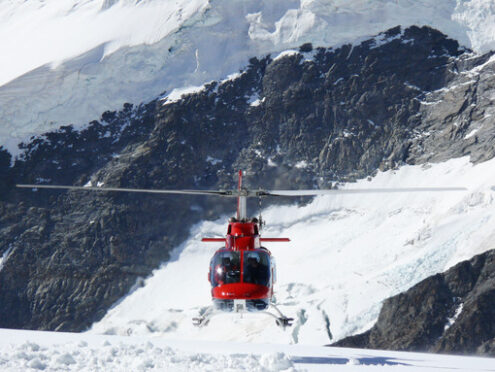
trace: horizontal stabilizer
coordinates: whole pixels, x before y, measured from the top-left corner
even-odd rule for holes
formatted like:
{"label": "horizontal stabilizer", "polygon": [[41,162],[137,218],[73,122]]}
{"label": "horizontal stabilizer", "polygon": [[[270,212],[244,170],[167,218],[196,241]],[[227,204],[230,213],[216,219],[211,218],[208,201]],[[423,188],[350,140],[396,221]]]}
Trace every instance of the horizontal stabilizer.
{"label": "horizontal stabilizer", "polygon": [[201,241],[204,242],[225,242],[225,238],[202,238]]}

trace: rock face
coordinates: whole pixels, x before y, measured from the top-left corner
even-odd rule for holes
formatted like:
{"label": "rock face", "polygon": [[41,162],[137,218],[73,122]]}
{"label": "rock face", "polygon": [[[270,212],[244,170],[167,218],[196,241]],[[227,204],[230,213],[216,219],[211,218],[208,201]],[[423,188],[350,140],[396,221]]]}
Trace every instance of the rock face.
{"label": "rock face", "polygon": [[350,180],[401,164],[440,160],[470,153],[478,161],[492,156],[493,130],[486,118],[491,111],[491,88],[479,78],[490,55],[475,56],[438,32],[427,27],[402,29],[398,27],[360,44],[331,48],[317,48],[305,43],[300,52],[276,58],[252,58],[244,71],[232,80],[208,83],[201,91],[171,103],[160,99],[136,106],[126,104],[120,112],[107,112],[79,133],[68,126],[32,139],[21,147],[26,151],[13,167],[8,167],[9,155],[0,149],[0,174],[8,175],[0,180],[0,253],[3,257],[0,273],[0,327],[82,331],[97,320],[142,277],[150,274],[186,236],[191,225],[203,219],[214,218],[232,211],[231,201],[203,198],[75,192],[18,190],[12,186],[17,183],[85,184],[90,181],[108,186],[144,188],[233,188],[235,171],[242,168],[257,175],[247,179],[251,187],[283,188],[327,187],[337,181]]}
{"label": "rock face", "polygon": [[12,186],[12,178],[10,166],[11,164],[11,155],[0,145],[0,194],[6,193]]}
{"label": "rock face", "polygon": [[495,356],[495,249],[462,262],[445,272],[428,278],[403,293],[385,300],[377,322],[372,329],[365,333],[340,340],[334,346],[399,350],[439,352],[461,354],[479,354]]}

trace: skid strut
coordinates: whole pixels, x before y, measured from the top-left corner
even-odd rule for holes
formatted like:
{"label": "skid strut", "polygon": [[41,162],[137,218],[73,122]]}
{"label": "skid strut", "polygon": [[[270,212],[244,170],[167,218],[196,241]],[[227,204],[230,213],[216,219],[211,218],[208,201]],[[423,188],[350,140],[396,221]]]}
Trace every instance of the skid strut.
{"label": "skid strut", "polygon": [[[278,308],[277,306],[270,302],[270,307],[274,309],[276,314],[269,311],[260,311],[257,313],[267,315],[273,317],[275,320],[277,325],[283,329],[292,326],[293,318],[286,317]],[[211,306],[210,306],[201,314],[197,317],[193,318],[193,325],[199,327],[207,326],[211,318],[216,315],[221,314],[226,312],[218,310]],[[246,308],[239,303],[234,305],[234,313],[240,313],[242,317],[242,313],[246,312]]]}
{"label": "skid strut", "polygon": [[191,320],[193,320],[193,325],[199,327],[207,326],[211,318],[218,313],[218,309],[217,311],[213,306],[209,306],[204,313],[199,315],[198,317],[195,317]]}
{"label": "skid strut", "polygon": [[264,314],[274,317],[278,326],[284,329],[288,327],[292,326],[293,318],[286,317],[278,308],[275,304],[271,303],[270,302],[270,306],[274,309],[277,314],[274,314],[268,311],[263,311]]}

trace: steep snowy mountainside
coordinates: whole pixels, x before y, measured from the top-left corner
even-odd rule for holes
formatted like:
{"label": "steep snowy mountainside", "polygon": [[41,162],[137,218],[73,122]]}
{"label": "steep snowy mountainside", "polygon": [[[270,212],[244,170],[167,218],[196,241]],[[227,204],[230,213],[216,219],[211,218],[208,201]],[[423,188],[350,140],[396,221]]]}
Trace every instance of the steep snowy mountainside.
{"label": "steep snowy mountainside", "polygon": [[276,293],[277,304],[283,312],[295,318],[293,328],[283,331],[276,327],[272,318],[261,315],[222,314],[212,320],[208,326],[200,329],[193,327],[191,319],[210,304],[210,287],[205,278],[210,257],[218,246],[210,246],[200,241],[203,236],[218,236],[224,233],[227,216],[214,222],[204,222],[194,227],[188,240],[175,251],[170,261],[157,270],[137,289],[108,312],[104,318],[93,326],[91,332],[124,335],[159,335],[164,338],[286,343],[322,345],[368,329],[375,323],[384,299],[401,292],[429,276],[443,271],[460,261],[492,248],[494,240],[492,225],[495,215],[493,210],[494,192],[489,188],[494,182],[495,160],[473,165],[465,157],[443,163],[401,167],[397,170],[380,173],[371,180],[361,180],[355,184],[344,185],[346,188],[418,186],[463,185],[468,186],[469,192],[414,194],[389,194],[319,197],[306,206],[270,207],[262,213],[268,223],[263,235],[267,237],[289,236],[292,240],[290,244],[269,244],[269,248],[276,257],[278,270]]}
{"label": "steep snowy mountainside", "polygon": [[[58,128],[24,142],[22,156],[9,168],[10,157],[0,147],[0,327],[86,331],[95,321],[94,332],[159,335],[163,337],[254,340],[268,338],[286,343],[327,343],[370,328],[378,317],[382,300],[431,275],[493,247],[493,165],[495,133],[493,104],[495,58],[488,51],[493,44],[492,1],[379,1],[196,1],[171,3],[154,0],[132,1],[12,1],[0,11],[0,42],[5,42],[8,57],[0,61],[6,84],[0,86],[0,143],[12,148],[29,133],[45,132],[48,127]],[[273,246],[280,272],[277,299],[286,312],[297,315],[295,327],[284,334],[273,326],[273,321],[225,316],[211,322],[217,325],[201,333],[191,327],[190,319],[210,303],[205,264],[216,247],[200,246],[194,238],[212,232],[223,234],[231,201],[50,191],[15,190],[14,183],[59,183],[151,188],[230,188],[238,168],[249,171],[251,187],[296,188],[325,187],[360,177],[359,185],[468,185],[468,195],[457,194],[336,199],[318,198],[302,208],[269,206],[264,213],[271,224],[265,235],[289,235],[297,249]],[[194,296],[184,296],[181,285],[169,289],[178,277]],[[225,327],[229,324],[246,332],[239,337]],[[395,25],[426,24],[436,27],[399,27]]]}
{"label": "steep snowy mountainside", "polygon": [[0,49],[4,58],[0,62],[0,143],[16,154],[16,144],[30,135],[68,124],[84,125],[104,111],[117,109],[125,102],[136,104],[154,99],[162,92],[191,85],[197,86],[212,80],[218,80],[240,69],[249,58],[277,52],[309,42],[317,46],[334,46],[362,39],[398,25],[430,25],[478,52],[485,52],[493,46],[493,11],[487,2],[477,0],[447,1],[423,0],[419,1],[373,0],[295,1],[205,1],[112,0],[28,1],[15,0],[3,3],[0,12]]}
{"label": "steep snowy mountainside", "polygon": [[[470,101],[452,114],[453,104],[441,110],[434,105],[423,105],[429,98],[429,93],[454,84],[468,71],[477,76],[490,66],[490,55],[475,56],[436,30],[426,27],[394,28],[354,46],[312,49],[308,44],[299,52],[286,53],[279,58],[252,58],[242,73],[223,81],[206,84],[202,89],[172,102],[160,100],[137,106],[127,105],[119,112],[108,111],[82,131],[67,126],[37,137],[22,146],[26,151],[11,170],[5,166],[9,159],[1,152],[0,171],[8,174],[2,187],[0,209],[0,254],[7,252],[0,275],[0,325],[6,327],[60,330],[83,330],[104,316],[108,308],[128,292],[139,277],[145,277],[171,256],[171,251],[186,239],[193,224],[203,220],[214,220],[232,211],[229,200],[118,194],[94,194],[72,192],[15,190],[14,183],[88,184],[142,188],[231,189],[234,185],[234,174],[239,168],[257,176],[248,178],[249,186],[269,189],[327,187],[334,182],[372,176],[379,169],[386,170],[405,164],[423,164],[424,156],[434,152],[439,160],[468,155],[475,159],[490,159],[493,127],[487,118],[482,136],[466,136],[478,125],[479,115],[469,116],[468,112],[490,112],[492,88],[474,89],[468,98],[474,102],[480,94],[488,96],[472,111]],[[436,140],[418,151],[430,128],[421,126],[423,117],[434,111],[446,128],[436,128]],[[455,102],[465,100],[464,90],[451,89],[446,94]],[[465,114],[462,125],[456,125],[456,118]]]}
{"label": "steep snowy mountainside", "polygon": [[102,46],[102,59],[121,48],[143,44],[153,44],[159,41],[165,36],[175,31],[207,5],[207,1],[162,1],[98,0],[82,1],[78,0],[62,1],[31,1],[16,0],[3,2],[0,12],[0,37],[2,41],[2,67],[0,71],[0,85],[3,85],[28,72],[44,65],[48,65],[54,70],[62,63],[95,48]]}

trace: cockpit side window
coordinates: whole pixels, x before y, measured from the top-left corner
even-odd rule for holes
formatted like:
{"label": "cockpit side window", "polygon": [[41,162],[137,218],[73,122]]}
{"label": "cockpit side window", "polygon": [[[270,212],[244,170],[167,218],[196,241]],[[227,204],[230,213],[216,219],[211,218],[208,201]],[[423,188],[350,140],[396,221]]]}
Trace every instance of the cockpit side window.
{"label": "cockpit side window", "polygon": [[223,252],[218,252],[212,259],[210,265],[210,280],[213,287],[219,286],[225,284],[236,283],[240,282],[240,252],[225,251]]}
{"label": "cockpit side window", "polygon": [[244,252],[244,270],[243,281],[247,283],[251,283],[256,284],[267,286],[269,285],[270,277],[270,258],[268,254],[264,252],[260,251],[255,251],[251,252]]}

